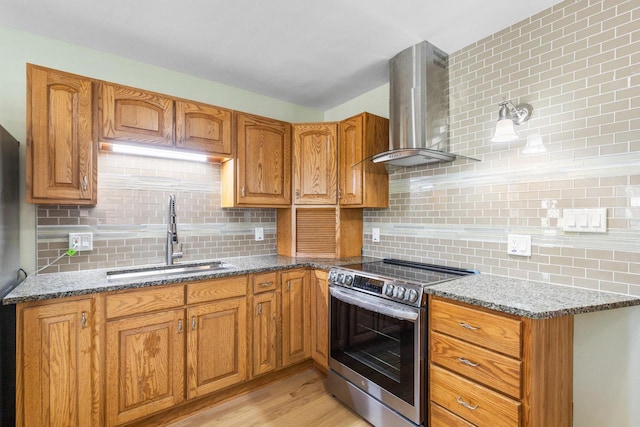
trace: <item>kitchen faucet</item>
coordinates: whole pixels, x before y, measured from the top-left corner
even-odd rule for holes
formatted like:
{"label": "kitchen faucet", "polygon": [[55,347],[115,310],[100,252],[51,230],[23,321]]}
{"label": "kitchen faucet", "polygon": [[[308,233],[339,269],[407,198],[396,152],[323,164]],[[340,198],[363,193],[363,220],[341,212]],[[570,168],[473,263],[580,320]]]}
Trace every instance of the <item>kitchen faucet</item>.
{"label": "kitchen faucet", "polygon": [[182,249],[182,243],[180,246],[180,252],[174,252],[173,247],[174,244],[178,244],[178,239],[176,222],[175,201],[175,195],[171,194],[169,197],[168,224],[167,234],[166,255],[166,261],[167,265],[173,265],[173,259],[182,258],[183,254]]}

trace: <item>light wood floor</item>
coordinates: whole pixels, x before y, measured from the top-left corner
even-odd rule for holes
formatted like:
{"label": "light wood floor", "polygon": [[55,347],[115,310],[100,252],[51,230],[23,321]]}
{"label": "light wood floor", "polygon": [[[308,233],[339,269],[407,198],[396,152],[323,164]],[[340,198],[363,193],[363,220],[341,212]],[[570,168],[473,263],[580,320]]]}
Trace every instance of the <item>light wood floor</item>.
{"label": "light wood floor", "polygon": [[277,381],[262,388],[199,412],[170,425],[172,427],[217,427],[236,426],[240,427],[255,426],[284,427],[369,427],[369,424],[326,392],[324,375],[313,369],[309,369],[293,376]]}

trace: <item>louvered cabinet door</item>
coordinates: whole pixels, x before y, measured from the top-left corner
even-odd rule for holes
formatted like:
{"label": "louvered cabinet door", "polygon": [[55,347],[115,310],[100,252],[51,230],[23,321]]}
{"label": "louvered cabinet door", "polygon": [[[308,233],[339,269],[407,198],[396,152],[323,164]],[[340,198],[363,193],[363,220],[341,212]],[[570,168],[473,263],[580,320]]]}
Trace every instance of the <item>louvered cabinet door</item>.
{"label": "louvered cabinet door", "polygon": [[295,224],[296,248],[296,256],[336,256],[336,223],[337,221],[335,208],[313,208],[305,209],[299,208],[295,210],[296,220]]}
{"label": "louvered cabinet door", "polygon": [[95,205],[97,201],[97,152],[92,139],[91,113],[92,103],[92,83],[89,79],[28,64],[27,69],[27,131],[26,168],[27,202],[42,204],[70,204]]}

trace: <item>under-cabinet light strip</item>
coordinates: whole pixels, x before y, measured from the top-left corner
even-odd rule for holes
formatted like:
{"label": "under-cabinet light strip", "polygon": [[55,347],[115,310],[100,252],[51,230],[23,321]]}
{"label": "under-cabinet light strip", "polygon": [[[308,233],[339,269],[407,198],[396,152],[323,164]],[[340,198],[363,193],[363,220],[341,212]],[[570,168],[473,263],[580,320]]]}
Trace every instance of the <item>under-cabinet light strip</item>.
{"label": "under-cabinet light strip", "polygon": [[131,145],[107,143],[102,142],[100,145],[100,150],[110,151],[116,153],[155,157],[190,161],[205,162],[210,161],[209,156],[202,154],[192,153],[173,150],[166,150],[153,148],[133,146]]}

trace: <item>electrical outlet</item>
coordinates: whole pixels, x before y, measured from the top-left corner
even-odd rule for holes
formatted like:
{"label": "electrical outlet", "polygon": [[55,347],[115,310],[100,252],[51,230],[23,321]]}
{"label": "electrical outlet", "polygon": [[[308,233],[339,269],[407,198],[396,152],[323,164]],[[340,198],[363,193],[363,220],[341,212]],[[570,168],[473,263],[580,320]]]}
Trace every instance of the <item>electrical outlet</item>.
{"label": "electrical outlet", "polygon": [[93,238],[92,233],[69,233],[69,248],[78,251],[88,251],[93,250]]}
{"label": "electrical outlet", "polygon": [[263,241],[264,239],[264,231],[263,227],[256,227],[255,230],[255,241]]}
{"label": "electrical outlet", "polygon": [[508,242],[507,253],[511,255],[524,256],[531,256],[531,235],[508,234]]}
{"label": "electrical outlet", "polygon": [[372,242],[380,242],[380,229],[376,227],[372,228]]}

